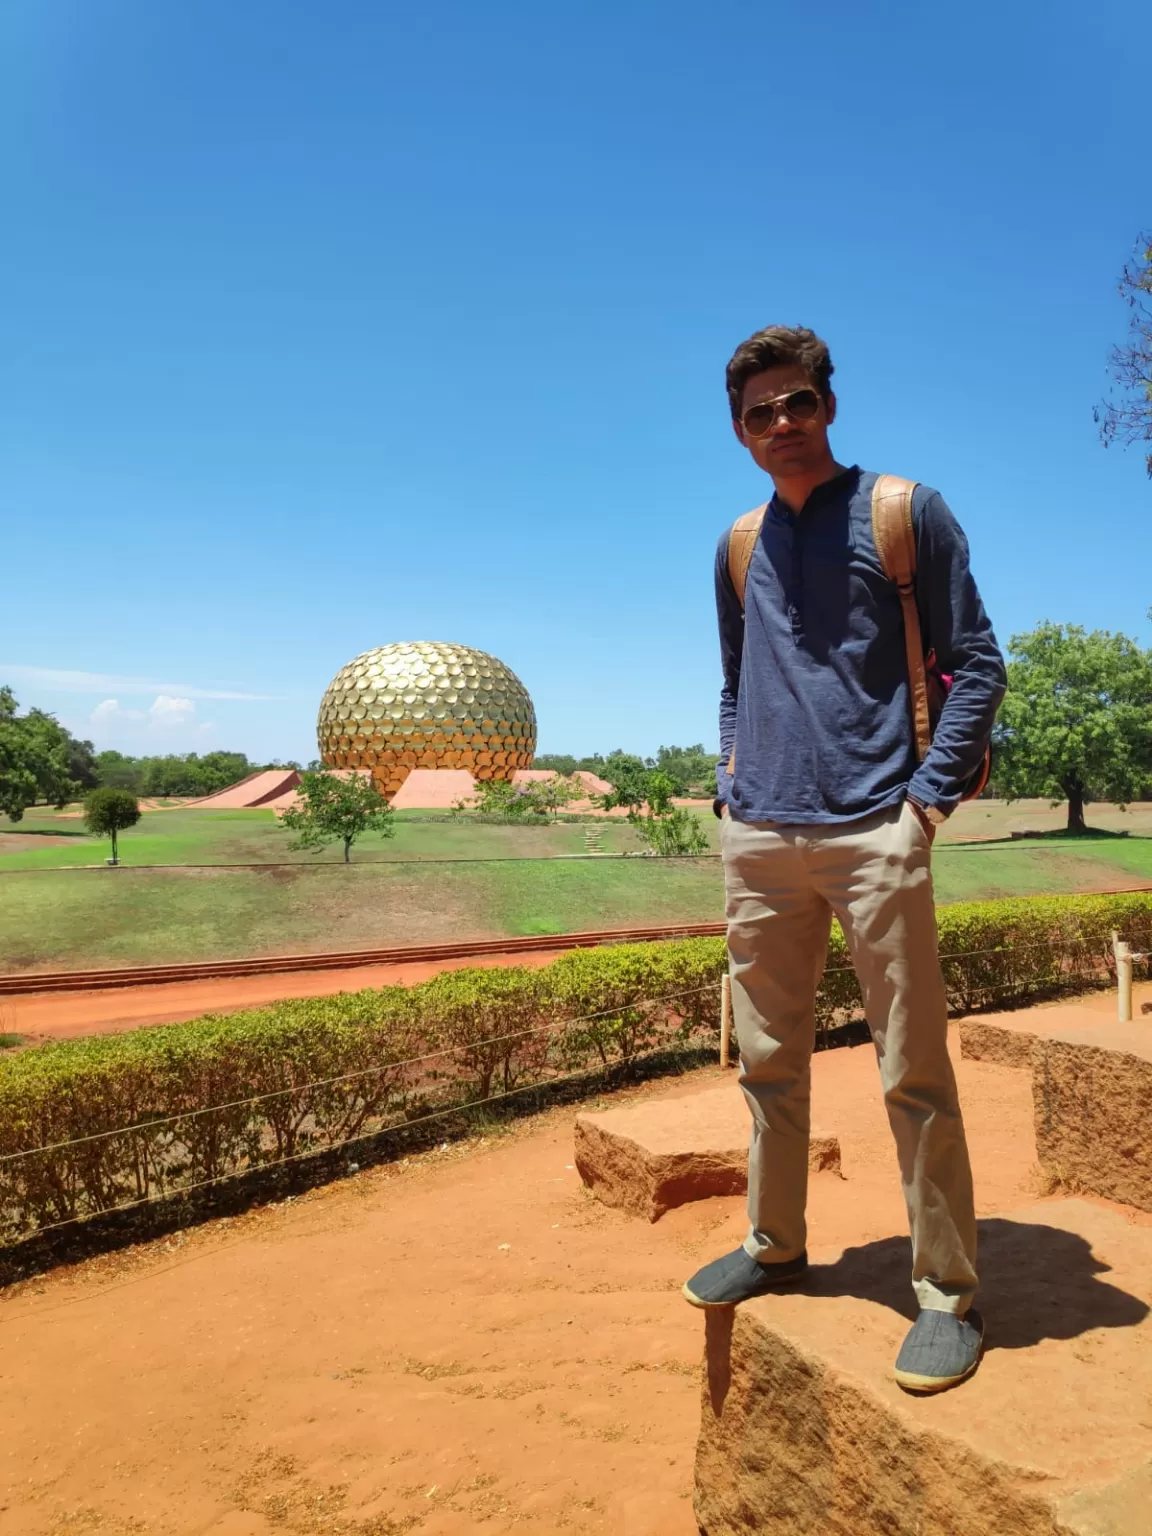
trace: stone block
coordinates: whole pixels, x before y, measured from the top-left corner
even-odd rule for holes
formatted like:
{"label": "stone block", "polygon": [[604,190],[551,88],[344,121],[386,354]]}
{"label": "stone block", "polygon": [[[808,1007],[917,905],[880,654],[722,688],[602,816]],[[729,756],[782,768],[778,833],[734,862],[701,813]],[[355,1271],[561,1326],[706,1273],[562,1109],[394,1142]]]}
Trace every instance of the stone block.
{"label": "stone block", "polygon": [[1033,1064],[1033,1089],[1036,1143],[1040,1165],[1054,1183],[1065,1189],[1109,1198],[1152,1212],[1152,1024],[1142,1021],[1065,1030],[1038,1041]]}
{"label": "stone block", "polygon": [[1152,1276],[1152,1230],[1084,1200],[1051,1201],[981,1223],[982,1306],[986,1317],[986,1354],[977,1375],[953,1391],[929,1398],[906,1395],[891,1378],[892,1365],[913,1313],[907,1238],[888,1238],[829,1255],[813,1254],[817,1263],[805,1287],[706,1315],[706,1355],[695,1479],[695,1511],[703,1536],[1032,1536],[1147,1536],[1152,1524],[1152,1322],[1148,1302]]}
{"label": "stone block", "polygon": [[[671,1208],[713,1196],[743,1194],[747,1188],[747,1156],[750,1120],[744,1096],[734,1083],[688,1095],[577,1116],[575,1131],[575,1161],[584,1183],[605,1203],[654,1221]],[[814,1130],[810,1143],[809,1166],[811,1170],[840,1172],[840,1146],[836,1137]]]}
{"label": "stone block", "polygon": [[1049,1008],[1033,1008],[995,1014],[979,1015],[962,1019],[959,1024],[962,1057],[1025,1070],[1031,1070],[1033,1048],[1038,1041],[1070,1028],[1096,1029],[1106,1027],[1114,1017],[1114,1002],[1112,1013],[1080,1004],[1063,1005]]}

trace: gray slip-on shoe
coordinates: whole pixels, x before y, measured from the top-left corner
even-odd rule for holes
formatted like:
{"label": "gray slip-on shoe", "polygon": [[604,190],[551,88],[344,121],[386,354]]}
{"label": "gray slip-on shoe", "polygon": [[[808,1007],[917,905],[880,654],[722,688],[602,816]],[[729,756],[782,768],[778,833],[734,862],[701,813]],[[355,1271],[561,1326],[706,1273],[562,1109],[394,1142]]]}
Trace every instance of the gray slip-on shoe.
{"label": "gray slip-on shoe", "polygon": [[741,1247],[703,1267],[686,1282],[681,1292],[692,1305],[703,1308],[731,1306],[761,1295],[803,1278],[808,1268],[806,1252],[792,1260],[780,1263],[762,1263],[751,1256]]}
{"label": "gray slip-on shoe", "polygon": [[975,1373],[981,1357],[984,1327],[980,1314],[970,1309],[964,1317],[942,1311],[922,1310],[904,1341],[896,1361],[895,1380],[903,1389],[917,1393],[935,1393],[956,1385]]}

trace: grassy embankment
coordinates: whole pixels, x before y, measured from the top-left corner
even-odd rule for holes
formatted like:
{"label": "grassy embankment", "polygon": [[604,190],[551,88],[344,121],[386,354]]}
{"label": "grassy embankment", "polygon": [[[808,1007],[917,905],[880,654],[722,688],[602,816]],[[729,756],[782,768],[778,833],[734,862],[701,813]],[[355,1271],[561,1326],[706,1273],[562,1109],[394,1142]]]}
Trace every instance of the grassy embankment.
{"label": "grassy embankment", "polygon": [[[119,834],[121,860],[129,866],[166,865],[180,866],[288,862],[314,867],[317,863],[342,863],[341,847],[335,843],[319,854],[291,849],[292,838],[271,810],[172,810],[146,811],[137,826]],[[588,822],[566,821],[539,826],[511,827],[479,823],[467,815],[456,821],[426,813],[396,812],[394,837],[365,836],[353,849],[355,863],[376,863],[398,859],[539,858],[584,854]],[[91,838],[71,807],[60,813],[38,808],[15,824],[0,819],[0,871],[103,865],[110,850],[109,840]],[[621,853],[638,849],[640,844],[626,822],[606,818],[596,824],[605,853]]]}
{"label": "grassy embankment", "polygon": [[[41,814],[0,831],[0,850],[9,836],[21,835],[17,851],[0,855],[0,872],[23,867],[43,872],[0,874],[0,965],[6,972],[372,947],[627,926],[719,920],[724,910],[718,861],[588,860],[557,856],[584,852],[584,824],[525,828],[431,821],[402,813],[393,841],[365,840],[346,869],[335,851],[322,863],[309,854],[291,854],[271,812],[156,811],[122,839],[125,868],[72,871],[58,865],[96,862],[104,848],[79,835],[80,823]],[[959,842],[962,837],[1002,836],[1016,822],[1048,832],[1058,818],[1041,807],[992,806],[965,807],[939,843],[935,864],[938,899],[943,903],[1015,895],[1103,890],[1152,883],[1152,807],[1126,814],[1103,806],[1091,819],[1104,826],[1131,827],[1132,837]],[[605,821],[600,828],[605,851],[620,852],[635,844],[628,826]],[[178,866],[257,862],[287,857],[291,865],[258,869],[197,869]],[[63,832],[68,841],[29,847]],[[174,866],[157,870],[137,867],[152,862]]]}

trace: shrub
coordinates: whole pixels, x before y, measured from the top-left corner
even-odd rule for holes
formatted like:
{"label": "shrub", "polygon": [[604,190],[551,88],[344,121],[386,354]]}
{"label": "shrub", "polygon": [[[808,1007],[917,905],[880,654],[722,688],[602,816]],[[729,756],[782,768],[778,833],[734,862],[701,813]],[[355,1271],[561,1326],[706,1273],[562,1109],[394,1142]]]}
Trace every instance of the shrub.
{"label": "shrub", "polygon": [[628,819],[641,841],[658,856],[686,856],[706,853],[709,849],[708,840],[700,818],[687,809],[670,805],[662,814],[655,814],[650,810],[644,815],[634,811],[630,812]]}
{"label": "shrub", "polygon": [[[469,968],[443,973],[421,984],[281,1003],[243,1013],[39,1047],[0,1061],[0,1243],[51,1226],[328,1149],[427,1116],[584,1071],[626,1074],[650,1051],[680,1046],[718,1027],[718,983],[727,963],[722,937],[578,949],[543,967]],[[1000,901],[943,908],[938,914],[942,957],[952,1007],[959,1012],[1001,1003],[1041,990],[1096,983],[1107,976],[1113,927],[1141,948],[1152,948],[1151,893]],[[821,1030],[861,1014],[860,997],[841,932],[834,929],[816,1011]]]}
{"label": "shrub", "polygon": [[474,810],[482,820],[492,820],[514,824],[535,823],[542,819],[558,820],[558,814],[574,802],[587,798],[587,789],[580,780],[554,773],[550,778],[517,782],[498,779],[477,782],[474,794],[454,802],[452,808],[453,817],[467,810]]}

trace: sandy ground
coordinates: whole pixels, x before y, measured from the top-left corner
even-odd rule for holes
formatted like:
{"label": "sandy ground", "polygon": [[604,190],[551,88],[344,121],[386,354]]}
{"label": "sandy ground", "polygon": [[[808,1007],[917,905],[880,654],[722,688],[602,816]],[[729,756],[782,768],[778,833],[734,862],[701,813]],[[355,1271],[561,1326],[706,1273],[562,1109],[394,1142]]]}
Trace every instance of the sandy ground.
{"label": "sandy ground", "polygon": [[[671,1212],[654,1226],[600,1206],[582,1188],[572,1164],[571,1107],[522,1123],[516,1130],[365,1172],[307,1196],[15,1286],[0,1298],[0,1390],[6,1413],[0,1444],[0,1525],[8,1536],[84,1531],[259,1536],[269,1532],[358,1532],[368,1536],[586,1532],[617,1536],[694,1536],[691,1487],[704,1321],[677,1293],[687,1273],[743,1236],[742,1200],[721,1198]],[[814,1258],[906,1230],[872,1049],[821,1052],[814,1061],[814,1118],[840,1134],[845,1177],[814,1175],[809,1204]],[[1014,1210],[1037,1197],[1029,1076],[985,1063],[957,1061],[983,1213]],[[667,1098],[715,1084],[719,1068],[634,1091]]]}
{"label": "sandy ground", "polygon": [[21,994],[0,997],[0,1033],[19,1033],[29,1045],[86,1035],[118,1032],[150,1024],[170,1023],[217,1011],[233,1011],[288,998],[323,996],[397,984],[411,985],[446,969],[516,965],[540,967],[558,958],[559,951],[510,953],[463,958],[458,960],[367,966],[121,988]]}
{"label": "sandy ground", "polygon": [[298,770],[277,769],[258,771],[235,784],[208,796],[187,801],[189,808],[224,809],[258,807],[285,796],[301,781]]}

